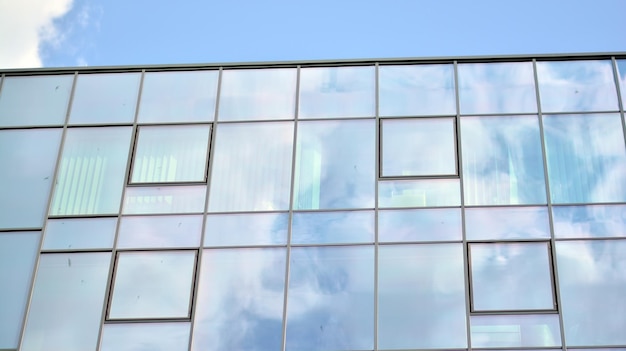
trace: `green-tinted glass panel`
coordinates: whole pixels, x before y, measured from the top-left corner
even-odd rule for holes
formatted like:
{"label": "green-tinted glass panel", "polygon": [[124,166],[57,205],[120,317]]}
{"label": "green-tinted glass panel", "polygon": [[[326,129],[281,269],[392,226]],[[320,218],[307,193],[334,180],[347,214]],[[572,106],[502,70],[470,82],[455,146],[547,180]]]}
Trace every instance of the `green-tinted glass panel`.
{"label": "green-tinted glass panel", "polygon": [[494,315],[472,316],[470,320],[471,328],[471,346],[475,348],[520,347],[553,347],[561,345],[561,337],[559,325],[559,319],[557,314],[533,315]]}
{"label": "green-tinted glass panel", "polygon": [[458,179],[421,179],[417,180],[409,180],[379,181],[378,192],[378,205],[383,208],[416,207],[460,206],[460,183]]}

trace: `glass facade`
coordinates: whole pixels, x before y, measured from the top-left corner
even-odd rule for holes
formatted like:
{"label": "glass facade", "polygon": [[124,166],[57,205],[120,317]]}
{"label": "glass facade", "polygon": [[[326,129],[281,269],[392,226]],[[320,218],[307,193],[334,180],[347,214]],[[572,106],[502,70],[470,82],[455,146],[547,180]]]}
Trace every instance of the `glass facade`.
{"label": "glass facade", "polygon": [[485,350],[626,350],[626,147],[625,134],[626,54],[479,59],[402,60],[99,69],[19,71],[0,71],[0,350],[23,351],[76,350],[286,351]]}

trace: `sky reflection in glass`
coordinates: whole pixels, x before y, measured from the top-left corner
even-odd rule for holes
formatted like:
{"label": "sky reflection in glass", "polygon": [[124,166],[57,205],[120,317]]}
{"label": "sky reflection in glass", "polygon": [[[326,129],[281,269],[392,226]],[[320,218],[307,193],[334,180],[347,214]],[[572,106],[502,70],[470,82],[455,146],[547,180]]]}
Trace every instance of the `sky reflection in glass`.
{"label": "sky reflection in glass", "polygon": [[465,208],[465,215],[466,236],[468,240],[506,240],[511,239],[550,238],[550,234],[549,221],[547,207],[502,207],[500,208],[490,207],[488,208]]}
{"label": "sky reflection in glass", "polygon": [[204,211],[206,191],[206,186],[202,185],[196,186],[172,186],[150,187],[128,187],[125,192],[123,214],[158,214],[181,213],[195,213]]}
{"label": "sky reflection in glass", "polygon": [[379,181],[378,194],[378,205],[382,208],[419,207],[454,206],[460,206],[460,183],[458,179],[420,179],[418,180],[409,180]]}
{"label": "sky reflection in glass", "polygon": [[382,210],[378,212],[378,240],[382,242],[425,241],[438,241],[461,240],[462,236],[461,231],[461,213],[460,209],[447,208],[445,209],[421,209],[399,210]]}
{"label": "sky reflection in glass", "polygon": [[476,348],[515,347],[553,347],[561,345],[561,338],[559,324],[559,319],[557,314],[538,314],[534,315],[493,315],[473,316],[470,318],[471,322],[471,347]]}
{"label": "sky reflection in glass", "polygon": [[335,243],[374,242],[374,211],[343,211],[341,212],[323,212],[301,213],[294,213],[292,226],[291,241],[292,244],[310,244]]}
{"label": "sky reflection in glass", "polygon": [[143,248],[174,247],[198,247],[200,242],[202,223],[202,216],[198,215],[187,215],[183,216],[128,216],[122,217],[118,234],[116,248]]}
{"label": "sky reflection in glass", "polygon": [[70,112],[69,124],[120,123],[132,123],[134,120],[141,73],[114,73],[112,74],[82,74],[78,75]]}
{"label": "sky reflection in glass", "polygon": [[204,242],[204,246],[231,246],[285,244],[287,241],[288,217],[287,213],[259,213],[257,214],[220,214],[208,215],[206,219]]}
{"label": "sky reflection in glass", "polygon": [[62,219],[49,219],[46,225],[43,245],[42,249],[47,250],[112,248],[116,230],[117,218],[64,218]]}
{"label": "sky reflection in glass", "polygon": [[103,329],[101,345],[100,351],[186,351],[188,347],[190,331],[190,323],[135,323],[121,324],[106,324]]}
{"label": "sky reflection in glass", "polygon": [[620,83],[621,99],[623,109],[626,105],[626,60],[616,60],[618,72],[618,79]]}
{"label": "sky reflection in glass", "polygon": [[585,206],[552,206],[555,238],[581,238],[604,237],[621,237],[626,236],[626,205],[589,205]]}

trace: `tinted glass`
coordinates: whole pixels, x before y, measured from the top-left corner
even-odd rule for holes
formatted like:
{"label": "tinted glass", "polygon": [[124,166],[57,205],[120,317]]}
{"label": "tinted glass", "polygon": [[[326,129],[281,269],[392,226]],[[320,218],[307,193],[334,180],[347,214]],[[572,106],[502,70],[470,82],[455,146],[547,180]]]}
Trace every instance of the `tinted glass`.
{"label": "tinted glass", "polygon": [[459,94],[460,102],[460,110],[462,114],[501,113],[522,113],[537,112],[537,106],[533,67],[531,62],[519,62],[515,63],[490,63],[462,64],[458,65]]}
{"label": "tinted glass", "polygon": [[128,187],[125,194],[123,214],[157,214],[180,213],[196,213],[204,211],[206,191],[206,186],[164,186],[160,187]]}
{"label": "tinted glass", "polygon": [[462,236],[461,231],[461,213],[459,209],[419,209],[415,210],[382,210],[378,212],[378,240],[382,242],[423,241],[434,241],[461,240]]}
{"label": "tinted glass", "polygon": [[398,207],[426,207],[449,206],[460,206],[460,187],[458,179],[424,179],[420,180],[379,181],[378,189],[378,206],[383,207],[391,208]]}
{"label": "tinted glass", "polygon": [[626,106],[626,60],[617,60],[616,62],[617,64],[618,74],[620,85],[621,97],[622,107]]}
{"label": "tinted glass", "polygon": [[259,214],[238,214],[208,215],[206,219],[204,242],[204,246],[232,246],[255,245],[285,244],[287,239],[288,215],[285,213],[263,213]]}
{"label": "tinted glass", "polygon": [[29,130],[0,130],[0,164],[3,168],[0,172],[0,217],[0,228],[26,228],[41,227],[47,208],[62,131],[58,129],[33,129]]}
{"label": "tinted glass", "polygon": [[465,214],[466,236],[468,240],[488,240],[542,238],[550,238],[550,230],[549,225],[548,212],[546,207],[505,207],[501,208],[465,208]]}
{"label": "tinted glass", "polygon": [[274,119],[289,119],[294,117],[295,110],[296,84],[296,69],[251,69],[247,70],[224,70],[222,76],[218,120],[251,120]]}
{"label": "tinted glass", "polygon": [[358,120],[356,121],[331,121],[299,122],[298,127],[298,138],[296,152],[294,195],[294,209],[321,209],[374,207],[375,155],[375,125],[373,120]]}
{"label": "tinted glass", "polygon": [[137,351],[141,350],[164,351],[186,351],[188,348],[190,329],[190,323],[134,323],[122,324],[106,324],[103,329],[100,351]]}
{"label": "tinted glass", "polygon": [[117,242],[117,248],[147,248],[170,247],[198,247],[200,243],[201,230],[202,226],[202,216],[186,215],[188,216],[132,216],[122,217]]}
{"label": "tinted glass", "polygon": [[543,315],[512,315],[472,316],[470,320],[471,326],[471,346],[474,348],[487,347],[552,347],[561,345],[561,340],[558,315],[554,314],[545,314]]}
{"label": "tinted glass", "polygon": [[118,74],[82,74],[78,75],[70,112],[69,124],[114,123],[132,123],[134,120],[140,79],[141,73],[126,73]]}
{"label": "tinted glass", "polygon": [[542,110],[544,112],[597,111],[613,111],[618,109],[614,75],[611,61],[607,60],[599,61],[571,61],[537,62],[537,71]]}
{"label": "tinted glass", "polygon": [[388,246],[379,246],[378,291],[378,349],[385,349],[466,348],[467,342],[463,254],[461,243],[457,244],[439,244]]}
{"label": "tinted glass", "polygon": [[342,212],[294,213],[292,226],[291,241],[292,244],[320,243],[340,243],[363,242],[374,242],[374,215],[373,211],[345,211]]}
{"label": "tinted glass", "polygon": [[546,146],[548,171],[552,202],[557,203],[610,202],[626,202],[626,152],[622,125],[618,114],[596,114],[594,115],[558,115],[544,116],[544,135]]}
{"label": "tinted glass", "polygon": [[216,130],[215,150],[210,185],[209,211],[217,212],[226,211],[255,211],[288,209],[289,205],[290,178],[291,172],[293,145],[293,122],[284,123],[264,123],[222,124]]}
{"label": "tinted glass", "polygon": [[98,128],[72,128],[67,130],[60,166],[58,171],[53,199],[50,211],[51,215],[113,214],[118,213],[125,176],[132,127],[100,127]]}
{"label": "tinted glass", "polygon": [[63,253],[61,254],[41,254],[28,317],[24,332],[21,349],[25,351],[37,351],[58,350],[77,351],[96,350],[111,257],[111,253]]}
{"label": "tinted glass", "polygon": [[73,82],[74,75],[55,75],[53,76],[39,76],[5,77],[2,86],[0,98],[0,126],[62,125],[65,120],[68,102]]}
{"label": "tinted glass", "polygon": [[626,236],[626,205],[590,205],[588,206],[553,206],[554,235],[558,238],[578,238],[601,237],[615,237]]}
{"label": "tinted glass", "polygon": [[425,119],[393,119],[381,121],[382,137],[382,176],[417,176],[450,175],[456,174],[456,141],[454,119],[447,118]]}
{"label": "tinted glass", "polygon": [[63,219],[49,219],[46,225],[44,240],[42,249],[47,250],[80,249],[112,248],[117,224],[117,218],[78,218],[72,219],[67,218]]}
{"label": "tinted glass", "polygon": [[287,315],[286,350],[312,351],[317,350],[373,350],[374,318],[374,251],[372,246],[351,247],[292,248],[291,252]]}
{"label": "tinted glass", "polygon": [[536,116],[522,116],[508,117],[501,116],[497,117],[465,117],[461,119],[465,205],[539,204],[546,203],[546,195],[544,179],[544,171],[538,120]]}
{"label": "tinted glass", "polygon": [[138,119],[139,123],[182,122],[195,122],[212,121],[214,117],[218,75],[218,71],[194,71],[192,72],[147,72],[144,76]]}
{"label": "tinted glass", "polygon": [[344,117],[366,117],[375,116],[375,67],[329,67],[303,68],[300,72],[300,81],[299,118],[321,118]]}
{"label": "tinted glass", "polygon": [[379,66],[379,116],[404,116],[427,115],[456,115],[456,108],[453,65],[400,65],[398,66]]}

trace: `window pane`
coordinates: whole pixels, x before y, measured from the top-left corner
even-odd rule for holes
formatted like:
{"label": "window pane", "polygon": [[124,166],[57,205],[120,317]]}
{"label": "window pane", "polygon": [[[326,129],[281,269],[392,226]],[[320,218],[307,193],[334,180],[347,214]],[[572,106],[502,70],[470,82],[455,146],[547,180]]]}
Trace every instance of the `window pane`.
{"label": "window pane", "polygon": [[288,209],[293,146],[293,122],[285,123],[262,123],[224,124],[220,125],[216,133],[215,149],[211,180],[209,211],[215,212],[226,211],[255,211]]}
{"label": "window pane", "polygon": [[219,110],[219,120],[250,120],[273,119],[294,119],[296,87],[296,69],[250,69],[248,70],[223,70],[222,77]]}
{"label": "window pane", "polygon": [[617,63],[618,73],[620,84],[622,106],[626,106],[626,60],[617,60],[616,63]]}
{"label": "window pane", "polygon": [[232,246],[286,244],[287,240],[288,215],[285,213],[262,213],[260,214],[238,214],[208,215],[206,219],[204,243],[204,246]]}
{"label": "window pane", "polygon": [[50,76],[39,76],[5,77],[3,83],[0,98],[0,126],[62,125],[65,120],[68,102],[73,82],[73,75],[52,75]]}
{"label": "window pane", "polygon": [[385,349],[466,348],[467,342],[463,252],[461,244],[439,244],[388,246],[379,246],[378,291],[378,349]]}
{"label": "window pane", "polygon": [[109,319],[178,318],[185,318],[190,316],[191,292],[195,268],[196,251],[155,251],[153,252],[124,252],[118,253],[113,289],[108,316]]}
{"label": "window pane", "polygon": [[130,187],[126,189],[123,214],[159,214],[182,213],[196,213],[204,211],[206,191],[206,186],[165,186],[161,187]]}
{"label": "window pane", "polygon": [[72,103],[69,121],[70,124],[115,123],[132,123],[134,120],[140,77],[140,73],[120,73],[115,74],[82,74],[78,75],[76,86]]}
{"label": "window pane", "polygon": [[41,255],[29,312],[22,343],[21,350],[26,351],[45,351],[50,350],[81,351],[96,350],[110,263],[111,253],[79,253],[45,254]]}
{"label": "window pane", "polygon": [[287,320],[286,351],[300,350],[304,351],[327,350],[364,350],[373,349],[374,319],[374,251],[372,246],[350,247],[292,248],[288,297]]}
{"label": "window pane", "polygon": [[201,182],[205,181],[210,126],[187,126],[145,127],[139,127],[131,180],[132,183],[152,183],[175,182],[196,181]]}
{"label": "window pane", "polygon": [[456,108],[453,65],[415,65],[379,66],[379,116],[405,116],[428,115],[456,115]]}
{"label": "window pane", "polygon": [[282,319],[283,311],[286,257],[284,249],[226,249],[224,250],[205,250],[203,253],[193,335],[192,350],[197,351],[248,350],[280,350],[282,342]]}
{"label": "window pane", "polygon": [[44,237],[43,250],[83,249],[112,248],[116,229],[117,218],[81,218],[69,219],[49,219],[47,223]]}
{"label": "window pane", "polygon": [[532,62],[517,62],[513,63],[490,63],[462,64],[458,65],[458,71],[460,106],[461,114],[502,113],[529,113],[537,111],[537,107],[534,76]]}
{"label": "window pane", "polygon": [[29,130],[0,130],[0,164],[3,168],[0,172],[0,217],[0,228],[26,228],[41,227],[47,208],[62,131],[61,129],[33,129]]}
{"label": "window pane", "polygon": [[291,244],[297,244],[320,243],[339,243],[374,242],[374,215],[373,211],[344,211],[340,212],[294,213],[293,218]]}
{"label": "window pane", "polygon": [[30,285],[38,249],[40,236],[40,232],[0,232],[0,284],[2,291],[0,301],[0,343],[0,349],[17,349],[21,328],[30,290]]}
{"label": "window pane", "polygon": [[458,240],[462,240],[461,227],[461,213],[459,209],[419,209],[415,210],[382,210],[378,212],[378,240],[382,242],[425,241],[437,241]]}
{"label": "window pane", "polygon": [[303,68],[300,72],[300,83],[299,118],[321,118],[344,117],[366,117],[375,116],[375,67],[329,67]]}
{"label": "window pane", "polygon": [[550,233],[547,207],[504,207],[502,208],[465,208],[465,214],[466,236],[468,240],[487,240],[518,239],[541,238],[550,238]]}
{"label": "window pane", "polygon": [[527,243],[469,244],[473,307],[473,311],[520,310],[550,310],[555,308],[553,296],[551,272],[548,245],[544,242],[538,243]]}
{"label": "window pane", "polygon": [[556,248],[559,277],[559,284],[566,343],[571,346],[614,345],[626,345],[626,313],[623,313],[626,303],[626,240],[596,240],[594,241],[578,241],[556,242]]}
{"label": "window pane", "polygon": [[147,72],[144,76],[138,119],[139,123],[184,122],[197,122],[212,121],[214,117],[218,75],[218,71],[194,71],[192,72]]}
{"label": "window pane", "polygon": [[379,200],[378,205],[383,208],[406,207],[426,207],[449,206],[460,206],[460,187],[458,179],[424,179],[420,180],[380,181],[378,192]]}
{"label": "window pane", "polygon": [[595,111],[614,111],[618,109],[616,90],[611,60],[588,61],[537,62],[537,71],[542,110],[544,112]]}
{"label": "window pane", "polygon": [[373,120],[360,120],[356,121],[326,121],[304,122],[298,123],[298,139],[296,153],[294,196],[294,208],[301,209],[365,208],[374,206],[375,156],[375,125]]}
{"label": "window pane", "polygon": [[130,216],[122,217],[117,242],[117,248],[143,248],[174,247],[198,247],[200,243],[201,232],[202,228],[202,216],[186,215],[188,216]]}
{"label": "window pane", "polygon": [[188,348],[190,329],[190,323],[131,323],[127,324],[108,324],[104,325],[100,351],[136,351],[140,350],[163,351],[186,351]]}
{"label": "window pane", "polygon": [[547,157],[548,171],[552,203],[613,202],[626,202],[626,153],[622,126],[619,114],[596,114],[594,115],[558,115],[544,116],[544,128]]}
{"label": "window pane", "polygon": [[621,237],[626,236],[626,205],[590,205],[588,206],[553,206],[554,235],[558,238],[579,238],[602,237]]}
{"label": "window pane", "polygon": [[455,125],[453,118],[444,118],[430,119],[424,118],[422,119],[393,119],[381,121],[382,137],[382,176],[415,176],[452,175],[456,174],[456,158]]}
{"label": "window pane", "polygon": [[542,315],[512,315],[472,316],[470,321],[471,325],[471,346],[474,348],[487,347],[547,347],[560,346],[561,342],[558,315],[554,314],[544,314]]}
{"label": "window pane", "polygon": [[125,178],[127,158],[131,136],[132,127],[100,127],[98,128],[72,128],[67,130],[60,166],[58,172],[50,215],[113,214],[118,214],[121,196]]}
{"label": "window pane", "polygon": [[497,117],[465,117],[461,119],[461,126],[465,201],[465,205],[542,204],[546,203],[546,194],[544,178],[544,171],[538,120],[536,116],[517,116],[509,117],[499,116]]}

